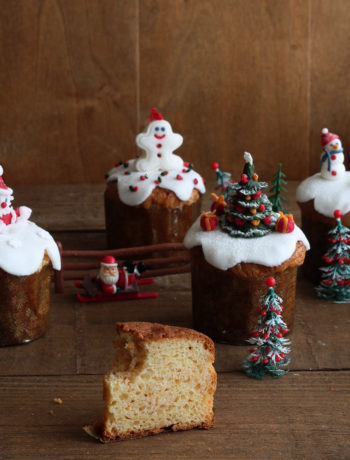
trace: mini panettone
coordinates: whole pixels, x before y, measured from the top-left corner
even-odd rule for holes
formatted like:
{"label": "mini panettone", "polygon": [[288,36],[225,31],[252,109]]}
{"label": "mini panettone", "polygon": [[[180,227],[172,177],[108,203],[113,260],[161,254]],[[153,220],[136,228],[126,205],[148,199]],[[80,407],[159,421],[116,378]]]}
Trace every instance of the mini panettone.
{"label": "mini panettone", "polygon": [[210,428],[214,422],[213,401],[217,379],[213,365],[214,359],[214,345],[211,339],[195,330],[152,323],[130,322],[116,324],[117,332],[115,343],[117,354],[112,369],[104,376],[104,390],[105,410],[102,424],[97,425],[100,439],[105,442],[145,436],[159,433],[165,430],[188,430],[194,428]]}
{"label": "mini panettone", "polygon": [[303,274],[311,281],[315,283],[319,282],[321,278],[321,273],[319,268],[323,263],[322,258],[328,247],[328,233],[336,224],[336,219],[333,212],[338,209],[342,214],[342,221],[345,226],[350,227],[350,171],[345,171],[343,149],[341,141],[338,135],[329,132],[327,128],[322,129],[321,141],[323,149],[321,155],[321,170],[317,173],[301,182],[297,189],[296,196],[297,202],[301,210],[302,220],[302,228],[310,242],[311,248],[306,257],[303,269]]}
{"label": "mini panettone", "polygon": [[61,266],[60,254],[57,245],[49,233],[28,220],[31,214],[31,210],[24,206],[14,209],[11,204],[13,197],[13,192],[5,183],[2,177],[3,170],[0,165],[0,346],[19,344],[28,342],[37,338],[45,333],[49,319],[50,291],[50,285],[52,274],[52,268],[59,270]]}
{"label": "mini panettone", "polygon": [[145,151],[140,158],[132,159],[126,162],[120,162],[106,174],[107,184],[105,195],[105,209],[107,240],[108,248],[116,248],[172,242],[182,242],[186,232],[200,211],[201,194],[205,193],[204,179],[194,171],[192,165],[183,161],[178,155],[173,154],[174,150],[181,146],[183,139],[181,135],[173,132],[171,125],[153,108],[150,117],[150,122],[145,133],[140,133],[136,138],[136,144]]}
{"label": "mini panettone", "polygon": [[[265,288],[265,279],[269,276],[275,277],[279,288],[279,295],[284,298],[284,307],[283,316],[290,330],[293,325],[297,267],[303,264],[306,250],[310,247],[304,233],[295,225],[292,215],[273,211],[271,202],[262,191],[268,184],[260,181],[254,169],[252,156],[247,151],[244,155],[245,165],[239,183],[226,183],[222,199],[216,195],[209,218],[206,212],[192,225],[185,238],[184,243],[191,253],[193,324],[195,328],[210,336],[213,340],[235,344],[245,344],[253,332],[258,316],[256,308]],[[210,222],[210,218],[218,220],[216,225]],[[214,205],[221,200],[220,206]]]}

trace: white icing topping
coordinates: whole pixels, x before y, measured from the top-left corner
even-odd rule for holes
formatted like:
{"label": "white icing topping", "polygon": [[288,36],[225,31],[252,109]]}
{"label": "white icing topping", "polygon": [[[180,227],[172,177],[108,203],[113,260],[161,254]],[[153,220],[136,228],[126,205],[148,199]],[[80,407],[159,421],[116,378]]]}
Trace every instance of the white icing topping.
{"label": "white icing topping", "polygon": [[[176,170],[169,170],[166,175],[161,175],[161,170],[142,172],[137,171],[135,164],[137,160],[134,159],[127,162],[128,166],[121,165],[110,170],[108,174],[107,182],[117,180],[118,193],[121,201],[127,205],[134,206],[142,204],[151,194],[156,186],[165,189],[173,191],[178,198],[183,201],[189,200],[194,188],[198,189],[200,193],[205,193],[205,188],[202,177],[198,173],[193,170],[186,172],[188,168],[184,166],[183,168]],[[134,188],[137,187],[137,191],[131,191],[130,186]],[[162,181],[157,185],[158,178]]]}
{"label": "white icing topping", "polygon": [[162,169],[168,170],[175,169],[179,169],[183,167],[183,161],[181,157],[173,154],[173,151],[182,145],[183,141],[183,137],[179,134],[173,132],[170,123],[165,120],[155,120],[149,124],[145,133],[138,134],[136,138],[136,144],[146,152],[145,157],[139,158],[136,162],[136,169],[139,171],[152,171]]}
{"label": "white icing topping", "polygon": [[295,251],[297,242],[301,241],[308,250],[310,247],[308,241],[304,234],[297,225],[292,233],[283,233],[273,232],[265,236],[256,238],[233,238],[223,231],[218,227],[214,230],[210,232],[203,231],[200,226],[200,216],[189,230],[185,237],[184,242],[185,246],[190,249],[196,246],[202,246],[204,256],[206,261],[213,266],[224,271],[240,263],[255,263],[270,267],[278,266],[290,258]]}
{"label": "white icing topping", "polygon": [[339,209],[343,214],[347,214],[350,210],[350,171],[346,171],[338,180],[332,181],[325,179],[318,173],[304,180],[297,188],[296,197],[297,201],[302,203],[314,199],[314,209],[321,214],[327,217],[333,217],[334,210]]}
{"label": "white icing topping", "polygon": [[6,226],[6,231],[0,235],[0,268],[6,272],[18,276],[26,276],[35,273],[41,264],[46,250],[51,261],[54,269],[60,270],[61,266],[61,259],[57,245],[51,235],[47,232],[39,227],[31,221],[24,221]]}

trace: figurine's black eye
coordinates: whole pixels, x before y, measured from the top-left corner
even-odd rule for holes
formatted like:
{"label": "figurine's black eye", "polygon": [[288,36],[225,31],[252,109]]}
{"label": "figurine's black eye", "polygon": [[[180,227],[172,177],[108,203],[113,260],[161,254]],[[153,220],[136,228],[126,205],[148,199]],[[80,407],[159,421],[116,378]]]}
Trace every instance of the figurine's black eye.
{"label": "figurine's black eye", "polygon": [[164,132],[165,131],[165,127],[163,127],[160,129]]}
{"label": "figurine's black eye", "polygon": [[159,127],[157,127],[156,126],[155,131],[159,131]]}

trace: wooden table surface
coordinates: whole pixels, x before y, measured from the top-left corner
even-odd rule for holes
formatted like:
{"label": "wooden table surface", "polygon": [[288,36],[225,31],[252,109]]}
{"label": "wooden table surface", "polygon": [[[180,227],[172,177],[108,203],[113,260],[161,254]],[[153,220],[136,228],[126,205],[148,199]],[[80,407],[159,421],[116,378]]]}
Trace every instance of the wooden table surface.
{"label": "wooden table surface", "polygon": [[[0,348],[0,459],[10,459],[153,458],[321,459],[350,459],[350,305],[321,301],[315,295],[313,286],[303,279],[298,280],[295,329],[291,336],[292,346],[290,372],[279,379],[265,378],[264,382],[249,378],[241,371],[240,363],[247,356],[248,348],[217,344],[215,366],[218,373],[218,386],[215,398],[216,423],[212,429],[160,434],[156,436],[104,445],[87,436],[81,427],[100,418],[103,409],[102,392],[102,376],[109,368],[114,356],[112,341],[115,335],[114,322],[119,321],[151,321],[191,327],[191,301],[190,274],[158,278],[155,283],[160,296],[156,299],[98,304],[81,304],[76,301],[71,283],[66,282],[65,294],[52,294],[51,325],[43,338],[26,345]],[[17,187],[15,191],[16,205],[25,204],[33,208],[33,220],[53,233],[62,242],[65,249],[105,249],[102,195],[103,185]],[[289,206],[298,221],[300,217],[295,203],[291,197]],[[296,183],[289,183],[289,195],[294,197]],[[63,404],[54,403],[54,398],[62,398]]]}

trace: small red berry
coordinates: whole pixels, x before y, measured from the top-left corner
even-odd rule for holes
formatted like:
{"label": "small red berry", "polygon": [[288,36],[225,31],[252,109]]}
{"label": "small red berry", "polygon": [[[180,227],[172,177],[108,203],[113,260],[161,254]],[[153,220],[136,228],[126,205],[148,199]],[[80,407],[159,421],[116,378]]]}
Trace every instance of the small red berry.
{"label": "small red berry", "polygon": [[187,169],[189,166],[189,162],[184,162],[184,165]]}
{"label": "small red berry", "polygon": [[158,185],[160,184],[160,181],[159,180],[155,180],[154,183]]}
{"label": "small red berry", "polygon": [[249,181],[249,177],[245,174],[242,174],[241,177],[241,181],[244,185],[245,184]]}
{"label": "small red berry", "polygon": [[337,174],[337,172],[333,170],[332,173],[331,171],[332,176],[336,176]]}
{"label": "small red berry", "polygon": [[219,170],[219,163],[217,162],[212,162],[211,165],[211,170],[212,168],[215,172],[218,168]]}
{"label": "small red berry", "polygon": [[183,178],[179,173],[176,177],[177,180],[183,180]]}
{"label": "small red berry", "polygon": [[335,218],[339,218],[342,217],[342,212],[339,210],[335,210],[334,212],[334,216]]}
{"label": "small red berry", "polygon": [[195,186],[196,185],[198,184],[198,180],[196,177],[193,182],[194,182]]}
{"label": "small red berry", "polygon": [[268,287],[272,287],[276,285],[276,280],[272,277],[268,277],[266,280],[266,284]]}
{"label": "small red berry", "polygon": [[1,204],[1,208],[6,208],[7,207],[7,203],[3,202]]}
{"label": "small red berry", "polygon": [[264,218],[262,222],[266,225],[272,224],[271,223],[272,219],[270,218],[272,217],[268,216]]}
{"label": "small red berry", "polygon": [[143,175],[141,175],[140,178],[141,181],[143,181],[147,178]]}

